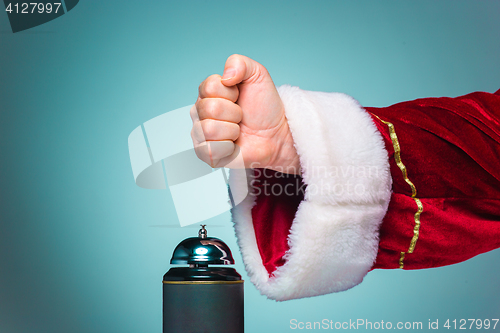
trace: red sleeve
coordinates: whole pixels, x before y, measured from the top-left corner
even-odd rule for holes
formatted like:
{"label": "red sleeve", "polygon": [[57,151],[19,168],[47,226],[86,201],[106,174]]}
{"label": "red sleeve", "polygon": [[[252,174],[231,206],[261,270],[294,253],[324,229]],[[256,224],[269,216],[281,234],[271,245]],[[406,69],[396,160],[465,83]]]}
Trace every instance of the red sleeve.
{"label": "red sleeve", "polygon": [[[401,103],[385,108],[367,108],[384,139],[388,153],[393,183],[393,192],[387,213],[381,226],[379,248],[374,268],[395,268],[414,269],[435,267],[457,263],[493,249],[500,247],[500,90],[494,94],[479,92],[455,98],[429,98]],[[298,207],[304,196],[304,184],[299,176],[284,176],[272,171],[257,170],[256,182],[262,189],[252,210],[253,223],[259,251],[264,265],[270,275],[285,262],[283,257],[288,249],[288,234]],[[401,149],[401,161],[406,167],[408,179],[414,184],[416,195],[422,205],[419,232],[415,232],[415,215],[419,209],[410,188],[394,158],[394,148],[388,126],[380,120],[392,123]],[[272,193],[273,185],[279,183],[297,194],[292,196],[276,191]],[[412,240],[417,233],[413,253],[408,253]]]}
{"label": "red sleeve", "polygon": [[[455,98],[427,98],[401,103],[385,108],[367,108],[366,110],[374,115],[374,120],[384,139],[388,151],[393,183],[393,192],[388,211],[381,226],[379,249],[376,262],[373,268],[396,268],[415,269],[437,267],[457,263],[500,247],[500,90],[494,94],[478,92]],[[412,187],[405,179],[395,160],[394,143],[387,122],[392,123],[400,148],[400,158],[406,169],[408,178],[417,192],[412,199]],[[416,198],[420,201],[422,209],[420,216],[415,219],[418,208]],[[414,246],[410,249],[413,240]]]}

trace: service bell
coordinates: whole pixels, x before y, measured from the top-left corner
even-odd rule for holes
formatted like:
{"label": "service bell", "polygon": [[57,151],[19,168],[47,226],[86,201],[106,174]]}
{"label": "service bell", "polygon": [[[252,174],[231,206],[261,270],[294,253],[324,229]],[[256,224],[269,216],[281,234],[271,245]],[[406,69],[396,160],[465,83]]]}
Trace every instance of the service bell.
{"label": "service bell", "polygon": [[187,238],[177,245],[172,255],[171,264],[185,264],[189,267],[173,267],[163,276],[163,333],[187,333],[191,332],[216,333],[237,333],[244,332],[244,297],[243,280],[234,268],[208,266],[212,265],[227,265],[234,264],[234,260],[228,246],[220,239],[208,236],[204,224],[196,237]]}

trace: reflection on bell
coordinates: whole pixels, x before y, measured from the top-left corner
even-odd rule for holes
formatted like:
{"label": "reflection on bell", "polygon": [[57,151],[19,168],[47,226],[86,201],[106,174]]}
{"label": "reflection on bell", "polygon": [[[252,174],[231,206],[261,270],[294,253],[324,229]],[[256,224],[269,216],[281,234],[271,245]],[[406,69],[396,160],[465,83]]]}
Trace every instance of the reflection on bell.
{"label": "reflection on bell", "polygon": [[188,264],[190,267],[178,267],[172,268],[163,276],[163,333],[215,332],[222,333],[237,333],[244,332],[244,298],[243,281],[235,269],[226,267],[211,267],[207,265],[225,265],[234,264],[234,260],[228,246],[220,239],[207,236],[206,225],[202,225],[198,237],[187,238],[176,246],[170,264]]}

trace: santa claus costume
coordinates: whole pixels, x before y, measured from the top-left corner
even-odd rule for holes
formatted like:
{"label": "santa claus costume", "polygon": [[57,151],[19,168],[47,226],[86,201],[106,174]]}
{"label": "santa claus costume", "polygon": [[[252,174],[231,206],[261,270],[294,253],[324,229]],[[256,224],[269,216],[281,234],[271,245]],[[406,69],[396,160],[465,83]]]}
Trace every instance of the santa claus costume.
{"label": "santa claus costume", "polygon": [[385,108],[363,108],[352,98],[344,94],[305,91],[296,87],[282,86],[278,90],[285,106],[286,115],[301,164],[301,177],[262,169],[248,169],[246,178],[237,172],[231,172],[230,181],[232,191],[250,189],[250,194],[232,212],[238,242],[248,274],[260,292],[268,297],[279,301],[314,296],[346,290],[359,284],[371,269],[420,269],[454,264],[500,247],[500,90],[495,93],[477,92],[454,98],[427,98],[401,103]]}

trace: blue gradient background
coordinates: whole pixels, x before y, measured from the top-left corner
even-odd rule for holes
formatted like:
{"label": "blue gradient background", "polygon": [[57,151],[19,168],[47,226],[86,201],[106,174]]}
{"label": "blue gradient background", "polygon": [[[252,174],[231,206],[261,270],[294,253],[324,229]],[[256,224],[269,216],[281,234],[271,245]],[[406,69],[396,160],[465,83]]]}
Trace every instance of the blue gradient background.
{"label": "blue gradient background", "polygon": [[[222,72],[226,57],[236,52],[256,59],[268,68],[277,85],[288,83],[305,89],[346,92],[367,106],[384,106],[405,100],[431,96],[456,96],[478,90],[492,92],[500,88],[500,1],[345,1],[247,2],[89,1],[82,0],[71,12],[47,24],[12,35],[6,13],[0,15],[0,327],[1,333],[36,332],[161,332],[161,277],[169,268],[170,253],[179,241],[197,233],[195,228],[162,228],[157,225],[178,224],[169,191],[139,189],[134,183],[127,150],[127,135],[140,124],[159,114],[196,102],[198,84],[210,74]],[[465,262],[444,268],[415,271],[379,270],[369,273],[362,284],[346,292],[307,299],[278,303],[261,296],[246,276],[227,213],[209,221],[226,227],[208,229],[211,234],[225,240],[234,252],[237,270],[245,276],[246,308],[246,332],[287,332],[290,319],[313,321],[326,318],[337,321],[361,318],[373,321],[422,321],[427,328],[428,319],[467,318],[500,318],[500,249]]]}

